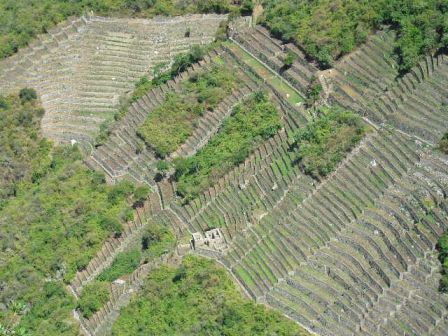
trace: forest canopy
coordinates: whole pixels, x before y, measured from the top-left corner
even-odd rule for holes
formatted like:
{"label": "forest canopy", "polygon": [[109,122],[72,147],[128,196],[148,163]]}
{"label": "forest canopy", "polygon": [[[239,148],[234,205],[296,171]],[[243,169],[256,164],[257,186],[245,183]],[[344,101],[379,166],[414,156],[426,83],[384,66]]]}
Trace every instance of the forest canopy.
{"label": "forest canopy", "polygon": [[71,280],[76,272],[84,268],[109,236],[120,234],[124,222],[133,218],[133,212],[128,200],[132,195],[135,187],[126,181],[113,186],[106,185],[104,176],[87,168],[82,161],[82,156],[77,146],[56,147],[41,136],[39,126],[43,111],[33,89],[23,89],[20,94],[0,98],[0,171],[2,178],[0,201],[0,225],[2,229],[0,243],[0,283],[2,287],[0,294],[0,327],[6,330],[24,330],[36,335],[56,336],[65,335],[77,335],[77,325],[71,318],[71,311],[74,307],[74,301],[65,289],[65,283]]}
{"label": "forest canopy", "polygon": [[264,22],[274,34],[288,41],[294,41],[303,47],[307,53],[325,67],[329,67],[335,59],[350,52],[357,46],[366,41],[367,36],[383,25],[391,25],[398,33],[396,43],[396,56],[402,71],[407,71],[416,64],[422,55],[440,48],[448,48],[448,3],[444,0],[320,0],[313,1],[302,0],[264,0],[265,12]]}

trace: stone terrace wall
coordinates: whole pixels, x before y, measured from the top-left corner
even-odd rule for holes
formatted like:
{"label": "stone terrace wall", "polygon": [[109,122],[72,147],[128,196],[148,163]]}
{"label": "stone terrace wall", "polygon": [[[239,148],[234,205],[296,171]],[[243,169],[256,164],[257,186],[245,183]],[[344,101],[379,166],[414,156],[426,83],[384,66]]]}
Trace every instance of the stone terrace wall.
{"label": "stone terrace wall", "polygon": [[[136,81],[143,75],[149,73],[154,64],[171,61],[176,54],[186,51],[193,45],[212,42],[219,24],[227,17],[222,15],[192,15],[172,18],[156,18],[152,20],[93,17],[86,17],[71,19],[56,27],[47,34],[41,36],[30,46],[22,50],[16,55],[0,62],[0,93],[7,94],[25,87],[32,87],[36,89],[42,100],[46,113],[42,120],[42,128],[45,136],[58,142],[67,142],[73,139],[91,143],[99,130],[99,126],[104,120],[112,118],[118,107],[120,96],[132,90]],[[191,34],[186,37],[187,29]]]}

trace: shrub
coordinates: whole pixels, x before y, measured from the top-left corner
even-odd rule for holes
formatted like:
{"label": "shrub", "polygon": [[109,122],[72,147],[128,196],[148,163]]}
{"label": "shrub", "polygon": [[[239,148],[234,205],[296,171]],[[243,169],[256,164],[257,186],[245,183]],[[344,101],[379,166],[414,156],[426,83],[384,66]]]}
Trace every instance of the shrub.
{"label": "shrub", "polygon": [[439,240],[437,244],[437,248],[439,253],[438,257],[442,265],[442,277],[440,280],[440,285],[439,287],[442,292],[448,293],[448,231],[446,231]]}
{"label": "shrub", "polygon": [[440,150],[446,154],[448,154],[448,133],[445,133],[441,140],[440,141],[438,147]]}
{"label": "shrub", "polygon": [[110,297],[109,286],[108,282],[97,281],[93,281],[85,286],[82,292],[78,302],[78,307],[82,313],[85,318],[89,318],[95,313],[101,309],[108,301]]}
{"label": "shrub", "polygon": [[276,134],[281,127],[280,116],[274,104],[270,102],[268,96],[263,92],[257,92],[244,102],[238,105],[233,109],[232,114],[225,122],[217,134],[200,150],[194,155],[185,159],[181,158],[175,160],[175,177],[177,181],[178,192],[187,201],[197,197],[199,193],[215,183],[221,177],[233,167],[241,163],[260,142]]}
{"label": "shrub", "polygon": [[151,192],[151,188],[145,185],[141,185],[143,186],[138,186],[135,190],[133,198],[134,200],[134,207],[138,206],[142,206],[144,201],[147,200]]}
{"label": "shrub", "polygon": [[121,312],[120,316],[113,327],[112,336],[139,335],[220,335],[224,336],[241,335],[265,335],[304,336],[309,334],[294,322],[287,319],[280,313],[242,297],[241,293],[235,286],[227,272],[211,260],[192,256],[186,256],[179,267],[165,266],[151,271],[140,293]]}
{"label": "shrub", "polygon": [[169,163],[167,161],[163,160],[159,160],[156,165],[157,170],[162,173],[166,172],[170,167]]}
{"label": "shrub", "polygon": [[337,107],[332,107],[329,109],[321,109],[319,117],[315,120],[296,132],[293,136],[293,140],[291,146],[291,150],[295,151],[296,155],[295,161],[301,166],[305,173],[310,175],[314,178],[319,179],[331,173],[348,152],[361,140],[365,133],[366,129],[360,117],[349,111],[343,110]]}
{"label": "shrub", "polygon": [[[77,146],[56,147],[41,137],[39,130],[42,110],[36,101],[22,105],[19,93],[6,97],[7,108],[1,110],[0,127],[0,161],[5,164],[0,164],[0,218],[2,218],[2,239],[0,239],[0,282],[4,285],[0,293],[0,302],[21,301],[27,304],[28,310],[21,318],[16,330],[24,328],[34,335],[59,336],[78,336],[78,326],[72,319],[72,310],[75,306],[71,295],[66,293],[64,284],[72,280],[76,272],[85,268],[105,241],[112,233],[120,230],[122,214],[133,211],[128,203],[128,192],[112,192],[117,186],[107,185],[103,174],[94,172],[84,165],[82,154]],[[0,324],[7,325],[10,317],[2,311],[0,315]]]}
{"label": "shrub", "polygon": [[131,102],[135,102],[136,101],[145,95],[152,87],[153,86],[151,81],[149,80],[147,76],[142,76],[136,84],[131,98]]}
{"label": "shrub", "polygon": [[319,82],[315,82],[308,88],[306,96],[306,104],[309,106],[311,106],[317,102],[323,89],[321,84]]}
{"label": "shrub", "polygon": [[31,88],[24,88],[20,90],[19,95],[20,99],[22,103],[23,104],[31,101],[37,99],[37,94],[35,90]]}
{"label": "shrub", "polygon": [[398,37],[396,43],[396,53],[401,71],[405,72],[417,64],[423,54],[441,47],[448,47],[448,21],[446,17],[448,10],[446,5],[442,5],[439,0],[416,1],[402,0],[377,0],[367,1],[345,0],[324,0],[308,1],[286,0],[265,0],[265,24],[277,35],[287,41],[293,40],[302,46],[310,56],[316,59],[324,67],[330,67],[335,59],[350,52],[358,45],[365,42],[367,36],[375,29],[379,28],[383,25],[389,25],[398,31]]}
{"label": "shrub", "polygon": [[120,221],[116,218],[107,216],[101,219],[100,224],[101,228],[106,231],[115,234],[115,236],[120,236],[123,230],[123,227]]}
{"label": "shrub", "polygon": [[[153,148],[160,157],[164,157],[177,149],[192,133],[195,127],[195,121],[207,110],[213,110],[238,84],[234,75],[228,71],[224,65],[219,64],[215,64],[211,69],[207,71],[194,76],[182,83],[180,92],[175,94],[168,94],[165,99],[164,103],[152,111],[142,125],[138,128],[137,133],[147,144]],[[193,50],[191,54],[196,54]]]}
{"label": "shrub", "polygon": [[9,104],[7,99],[4,97],[0,95],[0,109],[7,109],[9,108]]}
{"label": "shrub", "polygon": [[117,255],[114,260],[110,267],[107,268],[96,278],[100,281],[104,281],[111,282],[123,276],[131,273],[139,266],[141,258],[141,254],[140,250],[137,249],[126,252],[122,252]]}
{"label": "shrub", "polygon": [[[78,327],[68,319],[71,315],[72,311],[75,307],[75,303],[73,297],[66,290],[62,282],[56,281],[49,281],[44,284],[41,292],[37,293],[37,298],[33,303],[29,311],[22,317],[16,330],[28,331],[22,335],[53,335],[74,336],[78,335]],[[17,333],[11,335],[21,335],[23,334]]]}
{"label": "shrub", "polygon": [[116,204],[122,199],[127,197],[131,195],[134,191],[135,186],[130,181],[125,180],[121,181],[112,187],[108,194],[108,199],[112,204]]}
{"label": "shrub", "polygon": [[289,68],[292,66],[297,57],[297,55],[292,52],[289,51],[286,56],[284,60],[284,68],[288,69]]}
{"label": "shrub", "polygon": [[150,222],[142,235],[141,246],[143,251],[146,256],[156,257],[161,255],[172,249],[175,243],[175,236],[171,229],[167,226],[158,222]]}
{"label": "shrub", "polygon": [[104,144],[106,144],[105,143],[109,137],[112,131],[112,125],[111,121],[107,120],[106,120],[101,123],[99,128],[99,132],[95,139],[95,147],[98,147]]}

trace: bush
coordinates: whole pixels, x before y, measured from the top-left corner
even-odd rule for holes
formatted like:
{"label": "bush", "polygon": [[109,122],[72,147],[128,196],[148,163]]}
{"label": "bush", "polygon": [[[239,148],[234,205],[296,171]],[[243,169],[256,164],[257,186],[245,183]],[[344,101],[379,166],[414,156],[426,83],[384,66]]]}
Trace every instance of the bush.
{"label": "bush", "polygon": [[199,336],[214,335],[230,336],[235,335],[265,335],[304,336],[309,334],[294,322],[277,312],[243,297],[232,281],[228,273],[214,262],[206,259],[192,256],[186,256],[179,267],[165,266],[151,271],[140,293],[123,309],[112,330],[112,336],[143,335],[195,335]]}
{"label": "bush", "polygon": [[314,121],[296,132],[293,136],[293,140],[290,149],[296,152],[296,163],[300,164],[305,173],[310,175],[314,178],[319,179],[331,173],[342,160],[347,153],[361,140],[366,131],[364,124],[359,116],[349,111],[343,110],[337,107],[332,107],[329,109],[324,109],[320,110],[320,116]]}
{"label": "bush", "polygon": [[399,32],[396,44],[396,51],[401,71],[405,72],[417,64],[423,54],[441,47],[448,47],[448,23],[447,16],[448,8],[438,0],[417,1],[401,0],[377,0],[367,1],[345,0],[324,0],[308,1],[286,0],[265,0],[265,24],[271,29],[273,33],[287,41],[293,40],[302,46],[310,56],[316,59],[324,67],[330,67],[334,60],[350,52],[358,45],[365,42],[367,36],[375,29],[379,28],[383,25],[390,25]]}
{"label": "bush", "polygon": [[442,277],[440,281],[440,287],[439,287],[442,292],[448,293],[448,232],[445,232],[439,240],[437,246],[437,247],[439,254],[438,256],[440,261],[442,265]]}
{"label": "bush", "polygon": [[97,281],[93,281],[85,286],[82,292],[78,302],[78,307],[82,313],[85,318],[89,318],[95,313],[101,309],[108,301],[110,297],[109,284],[105,282]]}
{"label": "bush", "polygon": [[140,250],[135,249],[127,252],[122,252],[117,255],[110,267],[107,268],[96,278],[100,281],[104,281],[111,282],[123,276],[131,273],[139,266],[141,258],[141,254]]}
{"label": "bush", "polygon": [[24,88],[20,90],[19,95],[20,99],[22,103],[23,104],[31,101],[37,99],[37,94],[35,90],[31,88]]}
{"label": "bush", "polygon": [[311,106],[315,104],[318,100],[322,91],[323,87],[322,86],[319,82],[315,82],[308,88],[306,96],[306,102],[307,106]]}
{"label": "bush", "polygon": [[235,107],[230,117],[226,120],[217,134],[200,150],[194,155],[185,159],[181,158],[175,160],[177,187],[179,193],[187,201],[197,197],[199,193],[212,185],[233,167],[241,163],[260,142],[276,134],[281,127],[280,116],[274,104],[270,102],[268,96],[263,92],[257,92],[244,102]]}
{"label": "bush", "polygon": [[115,236],[120,236],[123,230],[123,228],[122,224],[117,218],[111,217],[105,217],[101,219],[100,224],[101,228],[106,231],[109,232],[114,233]]}
{"label": "bush", "polygon": [[[164,157],[173,152],[191,135],[195,127],[195,121],[207,110],[213,110],[238,84],[235,77],[225,66],[217,63],[210,70],[191,77],[191,78],[181,83],[181,88],[179,93],[167,95],[164,102],[150,113],[144,123],[138,128],[137,133],[147,144],[153,148],[160,157]],[[178,65],[179,69],[182,68],[181,61]]]}
{"label": "bush", "polygon": [[[42,112],[37,100],[23,105],[18,94],[5,97],[7,108],[1,109],[0,128],[0,196],[0,213],[2,232],[0,243],[0,282],[2,286],[0,293],[0,302],[19,301],[25,303],[28,308],[27,313],[21,317],[18,328],[24,328],[34,335],[59,336],[78,336],[78,325],[72,318],[72,310],[75,305],[70,294],[65,292],[65,283],[71,281],[77,271],[85,268],[101,247],[105,240],[120,229],[123,215],[133,211],[128,203],[132,187],[120,184],[116,186],[107,185],[103,174],[94,172],[84,165],[82,155],[77,146],[54,147],[50,142],[42,138],[39,131]],[[2,310],[0,314],[0,324],[8,326],[9,316]]]}
{"label": "bush", "polygon": [[289,68],[292,66],[297,57],[297,55],[292,52],[288,52],[285,58],[284,63],[284,68],[288,69]]}
{"label": "bush", "polygon": [[[67,293],[64,284],[58,281],[50,281],[44,283],[42,292],[35,294],[39,295],[33,304],[29,312],[24,315],[21,319],[19,325],[16,330],[28,331],[24,335],[43,335],[66,336],[74,336],[78,335],[78,327],[73,320],[73,323],[69,319],[75,306],[74,300],[71,294]],[[22,335],[16,332],[14,335]]]}
{"label": "bush", "polygon": [[440,150],[446,154],[448,154],[448,133],[445,133],[441,140],[440,141],[438,147]]}
{"label": "bush", "polygon": [[150,222],[142,235],[141,246],[145,256],[152,257],[156,257],[162,255],[173,248],[175,243],[176,238],[174,234],[170,228],[163,224],[156,222]]}
{"label": "bush", "polygon": [[145,95],[152,87],[152,81],[149,80],[147,76],[142,76],[136,84],[131,98],[131,102],[135,102],[136,101]]}
{"label": "bush", "polygon": [[7,109],[9,108],[9,104],[7,99],[5,97],[1,96],[0,97],[0,109]]}
{"label": "bush", "polygon": [[108,194],[108,199],[111,203],[115,205],[116,204],[121,200],[129,196],[134,192],[135,188],[134,184],[129,181],[125,180],[121,181],[112,187]]}
{"label": "bush", "polygon": [[137,187],[135,190],[133,198],[134,200],[134,207],[138,206],[142,206],[144,201],[147,200],[151,192],[151,188],[145,185],[144,185]]}

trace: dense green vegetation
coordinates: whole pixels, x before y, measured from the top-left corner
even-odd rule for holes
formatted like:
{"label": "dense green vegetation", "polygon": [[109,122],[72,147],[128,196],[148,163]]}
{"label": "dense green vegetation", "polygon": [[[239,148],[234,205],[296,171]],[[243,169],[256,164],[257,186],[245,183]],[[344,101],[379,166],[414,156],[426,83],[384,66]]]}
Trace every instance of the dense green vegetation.
{"label": "dense green vegetation", "polygon": [[[193,64],[203,59],[206,53],[216,45],[213,43],[206,46],[201,46],[195,45],[191,47],[190,51],[176,55],[171,66],[166,70],[167,64],[163,63],[155,65],[153,69],[153,78],[150,80],[146,75],[140,78],[135,84],[134,90],[128,99],[122,99],[119,110],[114,117],[117,120],[121,119],[127,112],[130,105],[142,97],[152,89],[165,83],[174,78],[183,71]],[[100,137],[98,143],[103,143],[106,138],[107,138],[108,134],[106,134],[104,139]]]}
{"label": "dense green vegetation", "polygon": [[348,152],[360,141],[366,132],[366,128],[361,118],[355,114],[349,111],[345,111],[337,107],[333,107],[329,109],[320,109],[318,118],[304,127],[300,129],[294,134],[291,149],[295,151],[296,157],[296,162],[301,166],[305,173],[309,174],[314,178],[319,179],[331,173]]}
{"label": "dense green vegetation", "polygon": [[217,134],[204,147],[191,157],[178,159],[175,161],[177,186],[178,193],[187,201],[196,197],[202,191],[211,186],[221,177],[233,167],[241,163],[260,142],[276,134],[281,127],[280,115],[275,106],[269,99],[268,95],[263,92],[257,92],[244,102],[234,108],[230,117],[225,121]]}
{"label": "dense green vegetation", "polygon": [[96,312],[100,310],[108,301],[110,297],[109,287],[109,283],[101,281],[93,281],[85,286],[82,292],[78,302],[78,306],[82,313],[84,317],[89,318]]}
{"label": "dense green vegetation", "polygon": [[233,73],[229,72],[225,65],[221,63],[217,61],[209,70],[192,76],[181,84],[181,89],[179,93],[172,93],[167,95],[164,102],[150,113],[144,123],[139,127],[137,131],[140,137],[155,150],[157,154],[163,157],[177,149],[192,133],[198,118],[208,110],[213,110],[238,84]]}
{"label": "dense green vegetation", "polygon": [[277,35],[286,40],[293,40],[302,45],[308,54],[317,60],[324,66],[330,66],[335,59],[351,51],[358,45],[364,42],[372,30],[379,28],[383,25],[390,25],[399,32],[396,44],[396,51],[400,66],[402,71],[406,71],[416,64],[422,54],[436,49],[440,47],[448,47],[448,3],[444,0],[348,0],[318,0],[314,1],[296,0],[263,0],[266,10],[264,19],[266,24]]}
{"label": "dense green vegetation", "polygon": [[[71,319],[71,310],[74,306],[74,302],[65,290],[64,283],[72,279],[76,271],[83,269],[101,246],[105,239],[114,234],[119,235],[122,229],[122,224],[134,216],[127,199],[132,199],[133,185],[125,182],[112,186],[106,185],[104,175],[89,170],[83,163],[81,154],[77,147],[54,147],[39,135],[39,123],[43,112],[31,91],[22,91],[21,96],[0,97],[0,134],[1,162],[0,167],[2,176],[0,218],[2,237],[0,241],[0,282],[2,286],[0,293],[0,303],[7,308],[0,310],[0,325],[6,329],[23,328],[37,335],[77,335],[77,326]],[[17,304],[25,307],[21,314],[17,314]]]}
{"label": "dense green vegetation", "polygon": [[27,45],[38,33],[45,33],[48,29],[72,15],[80,15],[91,10],[97,15],[152,17],[156,15],[180,15],[188,13],[232,13],[237,14],[250,12],[252,5],[252,0],[243,0],[236,4],[231,0],[204,0],[194,1],[172,0],[88,0],[70,1],[48,0],[5,0],[0,2],[0,50],[0,59],[11,55],[16,52],[18,48]]}
{"label": "dense green vegetation", "polygon": [[440,290],[444,292],[448,293],[448,232],[444,232],[446,233],[439,239],[438,244],[439,255],[439,259],[442,265],[442,277],[440,281]]}
{"label": "dense green vegetation", "polygon": [[201,258],[190,256],[185,258],[181,266],[177,268],[165,266],[150,273],[142,291],[129,305],[122,310],[119,318],[113,328],[112,335],[116,336],[187,335],[203,336],[208,335],[238,336],[243,335],[285,335],[308,335],[298,325],[287,319],[277,312],[269,310],[263,306],[242,298],[224,269],[218,266],[211,261]]}
{"label": "dense green vegetation", "polygon": [[445,133],[441,140],[440,139],[439,145],[439,149],[442,151],[446,154],[448,154],[448,133]]}
{"label": "dense green vegetation", "polygon": [[129,251],[119,253],[115,258],[111,266],[106,269],[96,278],[100,281],[106,281],[111,282],[119,278],[124,275],[132,273],[135,269],[139,266],[141,258],[141,251],[138,249],[134,249]]}
{"label": "dense green vegetation", "polygon": [[45,173],[39,168],[48,166],[50,160],[48,156],[51,146],[49,142],[39,136],[39,128],[40,120],[44,113],[44,111],[35,99],[22,102],[21,98],[16,96],[6,98],[0,96],[0,110],[1,116],[0,127],[0,210],[9,197],[14,196],[19,188],[21,183],[27,183],[37,179]]}
{"label": "dense green vegetation", "polygon": [[[20,322],[19,326],[15,330],[20,332],[12,335],[23,335],[19,333],[21,332],[25,335],[67,336],[79,336],[78,323],[72,317],[72,311],[76,306],[75,301],[72,295],[68,294],[62,282],[58,281],[50,281],[43,284],[41,289],[37,291],[29,311],[26,311]],[[29,308],[28,303],[25,307]]]}
{"label": "dense green vegetation", "polygon": [[168,252],[172,251],[174,247],[176,242],[176,238],[173,232],[170,227],[157,221],[153,221],[147,226],[142,236],[141,243],[142,254],[144,258],[148,261],[155,257],[159,257]]}
{"label": "dense green vegetation", "polygon": [[78,306],[84,317],[89,318],[103,307],[108,301],[110,297],[110,287],[112,282],[118,279],[131,274],[143,263],[152,261],[158,257],[173,250],[176,239],[174,233],[165,225],[155,221],[148,224],[142,235],[140,243],[131,249],[117,254],[111,265],[107,268],[92,282],[85,287],[82,292],[78,302]]}

